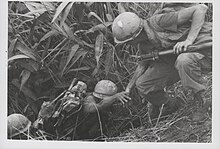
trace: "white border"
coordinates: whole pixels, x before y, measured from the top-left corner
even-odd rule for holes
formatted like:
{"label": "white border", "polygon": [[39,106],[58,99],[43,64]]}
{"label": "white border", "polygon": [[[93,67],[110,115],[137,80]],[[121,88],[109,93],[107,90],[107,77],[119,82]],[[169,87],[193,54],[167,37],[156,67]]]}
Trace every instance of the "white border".
{"label": "white border", "polygon": [[[0,10],[0,45],[1,49],[0,50],[1,59],[0,64],[1,71],[0,72],[0,84],[2,85],[1,90],[2,95],[0,101],[0,120],[1,118],[0,127],[0,149],[40,149],[44,149],[54,148],[52,149],[62,148],[66,149],[71,148],[87,148],[91,149],[96,148],[94,149],[101,148],[109,149],[116,148],[124,148],[128,149],[139,148],[151,148],[156,149],[160,148],[167,149],[191,148],[196,149],[208,149],[206,148],[215,149],[220,149],[220,119],[218,114],[220,113],[220,80],[220,72],[218,64],[219,60],[220,53],[218,48],[220,47],[219,45],[220,41],[219,34],[220,33],[218,15],[220,14],[218,6],[220,6],[220,1],[216,0],[200,1],[193,1],[189,0],[185,1],[171,1],[165,0],[171,2],[213,2],[213,9],[214,7],[213,16],[213,44],[214,42],[213,49],[213,87],[212,91],[213,91],[212,97],[213,103],[213,132],[212,143],[151,143],[142,143],[144,142],[136,143],[129,142],[127,143],[117,142],[113,143],[107,142],[92,142],[66,141],[34,141],[30,140],[20,141],[11,141],[6,139],[7,123],[7,45],[8,40],[7,37],[7,32],[8,24],[7,26],[8,19],[7,14],[8,16],[8,5],[6,0],[1,1]],[[152,1],[136,0],[142,2],[165,2],[156,0]],[[97,0],[100,1],[107,1],[105,0]],[[127,2],[130,0],[126,0]],[[110,0],[113,1],[117,0]],[[49,1],[55,1],[51,0]],[[94,0],[92,1],[98,1]]]}

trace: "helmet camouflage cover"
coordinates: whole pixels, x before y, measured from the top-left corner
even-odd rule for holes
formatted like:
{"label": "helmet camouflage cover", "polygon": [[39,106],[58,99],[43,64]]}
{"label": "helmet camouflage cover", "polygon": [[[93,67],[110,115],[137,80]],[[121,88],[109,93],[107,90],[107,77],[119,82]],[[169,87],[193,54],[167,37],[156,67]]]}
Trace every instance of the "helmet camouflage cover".
{"label": "helmet camouflage cover", "polygon": [[111,96],[117,93],[117,86],[112,81],[108,80],[103,80],[99,81],[96,85],[93,93],[93,95],[98,98],[102,98],[101,99],[108,96]]}
{"label": "helmet camouflage cover", "polygon": [[7,118],[7,125],[8,137],[10,137],[10,138],[19,134],[23,133],[29,129],[31,125],[31,121],[28,120],[28,118],[21,114],[14,113],[14,114],[9,115]]}
{"label": "helmet camouflage cover", "polygon": [[113,34],[115,42],[118,43],[124,43],[128,41],[132,40],[138,36],[143,28],[143,23],[142,19],[138,17],[135,13],[129,12],[124,12],[117,16],[113,22],[112,29]]}

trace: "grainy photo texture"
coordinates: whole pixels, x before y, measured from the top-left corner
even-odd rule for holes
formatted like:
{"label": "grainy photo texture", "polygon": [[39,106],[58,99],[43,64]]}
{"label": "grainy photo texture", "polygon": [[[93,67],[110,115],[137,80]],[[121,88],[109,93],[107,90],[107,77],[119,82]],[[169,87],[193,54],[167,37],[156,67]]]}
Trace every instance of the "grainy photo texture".
{"label": "grainy photo texture", "polygon": [[195,3],[115,2],[73,2],[19,1],[8,1],[8,86],[7,139],[12,140],[47,140],[66,141],[79,140],[83,141],[130,142],[195,142],[212,143],[212,137],[212,3]]}

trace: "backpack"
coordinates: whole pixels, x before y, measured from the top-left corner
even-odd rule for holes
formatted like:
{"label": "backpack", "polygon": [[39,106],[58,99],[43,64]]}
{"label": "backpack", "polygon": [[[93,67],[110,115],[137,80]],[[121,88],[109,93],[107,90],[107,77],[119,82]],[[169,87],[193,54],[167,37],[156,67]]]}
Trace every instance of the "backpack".
{"label": "backpack", "polygon": [[38,128],[39,126],[39,124],[44,125],[45,121],[47,123],[49,119],[53,123],[54,127],[59,127],[64,120],[67,119],[73,115],[77,114],[82,108],[82,99],[84,98],[85,94],[85,89],[88,87],[80,88],[77,85],[84,82],[78,81],[78,82],[74,87],[76,80],[74,79],[71,84],[68,90],[65,91],[61,93],[58,97],[51,101],[43,102],[43,103],[39,112],[37,120],[33,123],[34,128]]}

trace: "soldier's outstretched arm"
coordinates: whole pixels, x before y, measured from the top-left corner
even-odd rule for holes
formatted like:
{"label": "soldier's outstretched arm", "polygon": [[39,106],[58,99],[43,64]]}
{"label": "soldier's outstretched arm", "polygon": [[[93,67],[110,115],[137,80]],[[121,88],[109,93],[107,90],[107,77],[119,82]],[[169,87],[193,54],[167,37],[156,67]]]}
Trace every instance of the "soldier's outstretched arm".
{"label": "soldier's outstretched arm", "polygon": [[116,93],[115,95],[104,97],[99,103],[95,103],[97,102],[95,101],[93,96],[86,97],[88,98],[86,100],[85,98],[84,107],[84,112],[91,113],[97,112],[97,110],[104,110],[109,107],[116,101],[118,100],[119,101],[123,104],[124,104],[130,100],[132,99],[127,95],[127,93],[123,91],[123,92]]}
{"label": "soldier's outstretched arm", "polygon": [[180,10],[178,13],[177,25],[181,25],[187,22],[191,21],[191,27],[188,34],[187,38],[185,41],[179,42],[175,45],[173,49],[174,49],[174,53],[176,53],[178,54],[187,50],[187,46],[192,45],[197,37],[199,33],[200,29],[201,29],[205,19],[205,15],[207,11],[207,6],[203,4],[199,4],[191,7]]}
{"label": "soldier's outstretched arm", "polygon": [[145,63],[144,62],[140,62],[137,67],[135,71],[133,76],[132,77],[132,78],[129,82],[126,88],[125,92],[127,92],[129,94],[131,90],[135,84],[135,83],[139,77],[143,74],[147,67]]}

